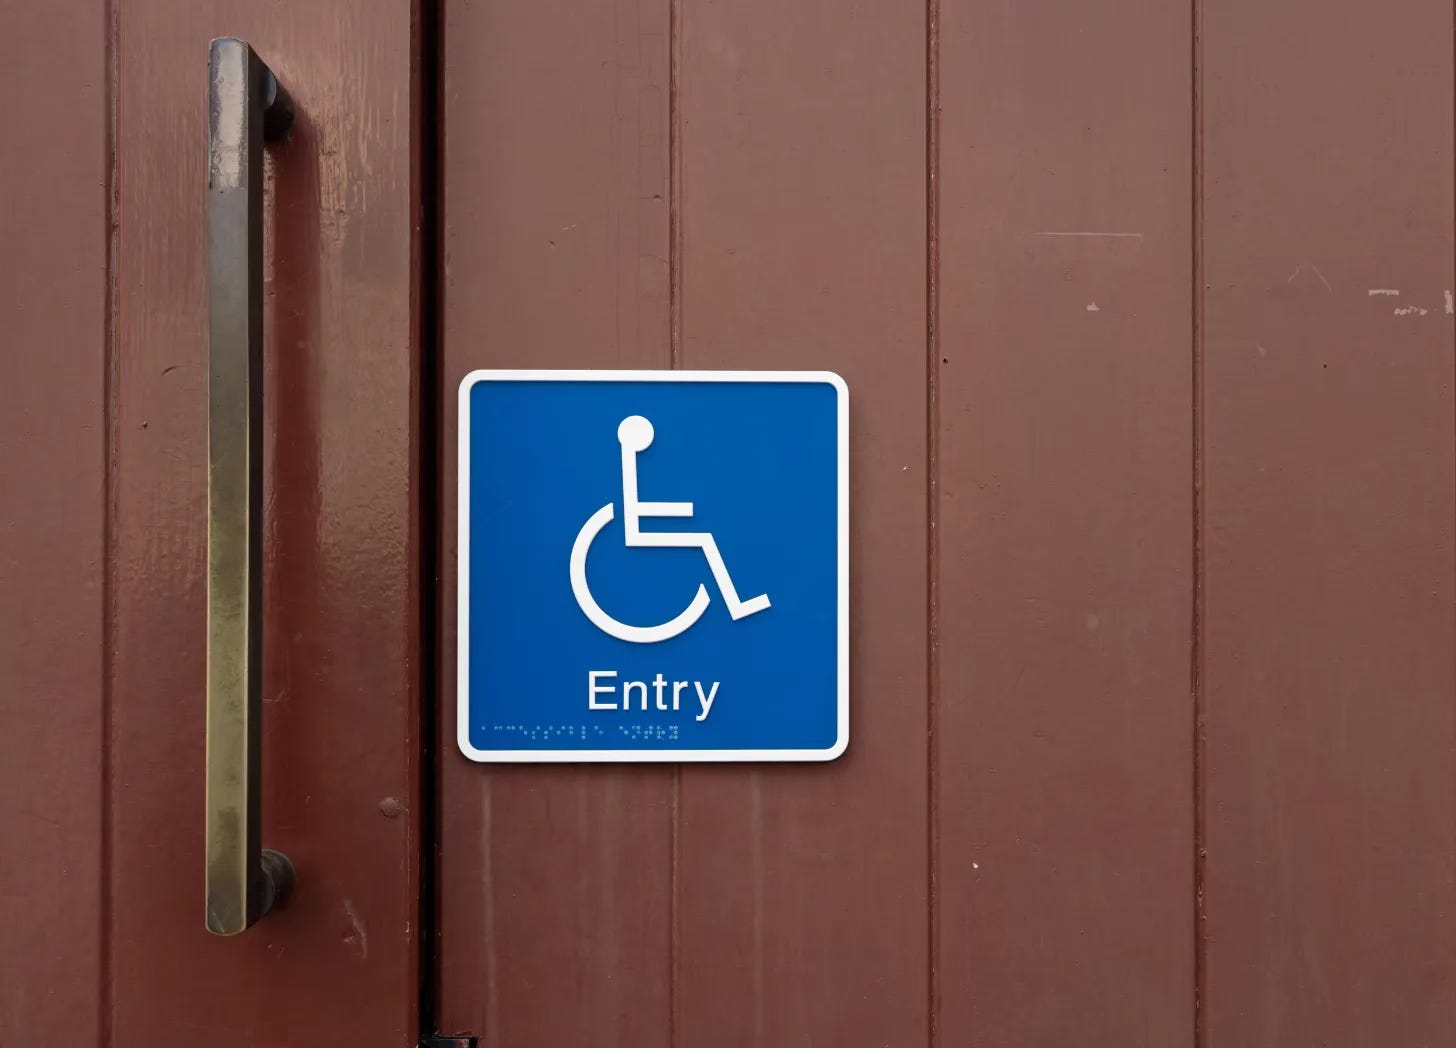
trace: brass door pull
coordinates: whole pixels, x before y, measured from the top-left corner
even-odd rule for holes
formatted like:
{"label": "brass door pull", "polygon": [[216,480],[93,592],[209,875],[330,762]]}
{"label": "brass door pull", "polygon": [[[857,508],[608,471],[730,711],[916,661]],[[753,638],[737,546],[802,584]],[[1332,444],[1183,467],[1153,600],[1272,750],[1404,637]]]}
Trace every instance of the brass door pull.
{"label": "brass door pull", "polygon": [[208,169],[209,331],[207,655],[206,718],[206,927],[217,935],[239,934],[267,913],[287,892],[295,878],[289,860],[277,852],[261,850],[262,473],[263,371],[263,140],[284,136],[292,120],[291,102],[276,79],[244,40],[222,37],[211,42],[209,57],[209,156]]}

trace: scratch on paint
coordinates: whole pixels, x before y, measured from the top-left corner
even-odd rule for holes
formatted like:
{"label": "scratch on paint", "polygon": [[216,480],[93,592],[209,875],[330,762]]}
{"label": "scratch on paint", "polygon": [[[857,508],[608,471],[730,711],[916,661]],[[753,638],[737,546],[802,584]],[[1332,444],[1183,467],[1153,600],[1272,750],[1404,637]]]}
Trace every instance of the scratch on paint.
{"label": "scratch on paint", "polygon": [[1032,235],[1048,237],[1124,238],[1142,240],[1144,235],[1139,232],[1087,231],[1037,231]]}
{"label": "scratch on paint", "polygon": [[1286,283],[1292,283],[1298,275],[1307,268],[1317,277],[1324,286],[1328,293],[1332,293],[1332,286],[1318,267],[1312,264],[1306,265],[1300,263],[1287,278]]}
{"label": "scratch on paint", "polygon": [[1399,296],[1401,292],[1397,289],[1377,288],[1372,288],[1367,291],[1367,297],[1384,296]]}
{"label": "scratch on paint", "polygon": [[357,943],[361,951],[361,960],[368,958],[367,935],[350,899],[346,898],[343,901],[343,909],[348,920],[353,929],[353,933],[344,935],[342,940],[347,943]]}
{"label": "scratch on paint", "polygon": [[1085,308],[1087,312],[1099,312],[1100,308],[1094,300],[1088,304]]}

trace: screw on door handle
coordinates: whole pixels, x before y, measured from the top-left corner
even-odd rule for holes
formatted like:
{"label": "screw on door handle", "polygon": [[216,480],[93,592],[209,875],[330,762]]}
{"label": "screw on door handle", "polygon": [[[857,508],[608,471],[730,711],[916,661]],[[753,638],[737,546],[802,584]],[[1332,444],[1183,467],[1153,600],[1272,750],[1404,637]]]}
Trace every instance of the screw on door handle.
{"label": "screw on door handle", "polygon": [[295,879],[291,862],[280,853],[261,849],[262,490],[263,232],[263,140],[283,137],[292,121],[291,101],[275,77],[244,40],[221,38],[211,41],[209,56],[209,160],[208,169],[209,333],[206,810],[206,927],[217,935],[242,932],[285,898]]}

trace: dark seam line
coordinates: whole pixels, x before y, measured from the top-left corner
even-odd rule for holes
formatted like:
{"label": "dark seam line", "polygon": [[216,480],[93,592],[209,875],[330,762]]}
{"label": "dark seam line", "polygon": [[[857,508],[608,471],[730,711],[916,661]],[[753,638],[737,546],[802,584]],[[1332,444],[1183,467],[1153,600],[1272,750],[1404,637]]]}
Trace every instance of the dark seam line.
{"label": "dark seam line", "polygon": [[106,0],[103,10],[105,84],[104,88],[106,189],[105,214],[106,230],[103,326],[103,498],[101,599],[102,653],[100,787],[101,796],[100,857],[100,895],[101,925],[98,938],[98,996],[100,1040],[105,1047],[114,1044],[113,884],[114,856],[112,841],[114,822],[112,782],[114,774],[113,738],[114,734],[116,604],[115,599],[114,521],[118,495],[115,475],[119,417],[116,339],[117,335],[119,226],[118,142],[119,132],[118,10],[114,0]]}
{"label": "dark seam line", "polygon": [[939,384],[940,374],[938,321],[939,263],[939,147],[940,143],[939,0],[926,0],[926,377],[927,665],[927,1017],[928,1046],[934,1048],[938,1040],[939,979],[938,958],[940,938],[938,926],[939,810],[938,754],[939,622],[939,556],[937,523],[939,484]]}
{"label": "dark seam line", "polygon": [[423,1039],[438,1031],[438,891],[442,760],[439,740],[443,646],[441,626],[442,573],[442,428],[444,424],[442,320],[443,122],[443,13],[438,0],[422,0],[416,12],[416,60],[418,64],[418,282],[417,286],[419,379],[416,394],[418,459],[419,623],[420,676],[418,701],[420,822],[418,868],[418,1025]]}
{"label": "dark seam line", "polygon": [[[680,94],[681,66],[681,0],[668,0],[668,178],[669,368],[676,370],[683,367],[682,330],[682,156]],[[668,1048],[677,1048],[680,1024],[681,914],[681,812],[682,766],[674,763],[671,774],[669,842],[669,890],[670,916],[668,962]]]}
{"label": "dark seam line", "polygon": [[1201,0],[1191,0],[1191,205],[1192,273],[1191,323],[1192,565],[1190,667],[1190,684],[1192,700],[1192,782],[1194,854],[1193,917],[1194,982],[1193,991],[1193,1048],[1203,1048],[1205,1041],[1206,943],[1205,926],[1206,839],[1205,720],[1203,659],[1204,599],[1204,573],[1203,526],[1204,496],[1203,373],[1204,361],[1203,156],[1203,113]]}

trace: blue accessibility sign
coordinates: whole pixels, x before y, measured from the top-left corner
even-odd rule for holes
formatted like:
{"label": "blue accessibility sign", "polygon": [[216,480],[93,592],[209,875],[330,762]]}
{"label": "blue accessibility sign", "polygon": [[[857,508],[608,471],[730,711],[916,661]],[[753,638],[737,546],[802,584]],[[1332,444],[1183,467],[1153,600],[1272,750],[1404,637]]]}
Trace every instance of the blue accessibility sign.
{"label": "blue accessibility sign", "polygon": [[844,752],[848,739],[848,397],[842,378],[821,372],[477,371],[463,379],[459,396],[458,742],[464,754],[477,761],[829,761]]}

